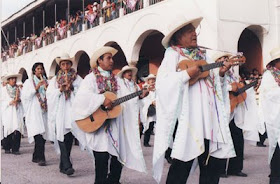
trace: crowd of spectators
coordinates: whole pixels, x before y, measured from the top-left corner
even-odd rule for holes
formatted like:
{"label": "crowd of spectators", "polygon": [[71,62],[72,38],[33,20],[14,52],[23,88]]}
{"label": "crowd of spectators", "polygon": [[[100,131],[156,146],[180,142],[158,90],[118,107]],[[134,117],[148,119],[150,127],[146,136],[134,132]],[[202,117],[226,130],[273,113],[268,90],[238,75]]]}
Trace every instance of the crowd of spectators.
{"label": "crowd of spectators", "polygon": [[61,40],[67,37],[67,32],[70,31],[70,34],[73,35],[81,32],[83,28],[83,23],[89,29],[99,25],[100,16],[101,18],[102,16],[104,23],[119,17],[119,8],[124,7],[124,14],[126,14],[141,8],[143,5],[142,0],[104,0],[101,4],[94,2],[93,4],[89,4],[85,7],[85,11],[79,10],[74,13],[76,14],[70,14],[69,21],[61,19],[55,23],[54,27],[47,26],[41,31],[40,35],[31,34],[29,37],[22,37],[21,39],[17,38],[17,40],[13,43],[8,46],[1,47],[1,57],[3,61],[6,61],[7,59],[16,57],[29,52],[35,49],[41,48],[44,45],[49,45],[55,41],[55,35],[57,40]]}

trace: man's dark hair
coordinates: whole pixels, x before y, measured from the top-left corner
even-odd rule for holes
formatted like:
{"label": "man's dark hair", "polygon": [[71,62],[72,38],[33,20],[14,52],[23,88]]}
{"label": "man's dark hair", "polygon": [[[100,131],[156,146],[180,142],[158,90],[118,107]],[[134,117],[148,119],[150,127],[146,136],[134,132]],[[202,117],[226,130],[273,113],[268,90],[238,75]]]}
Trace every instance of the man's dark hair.
{"label": "man's dark hair", "polygon": [[179,44],[179,40],[184,33],[188,30],[190,29],[192,24],[189,24],[185,26],[180,29],[173,34],[169,42],[170,47],[171,46],[175,46]]}

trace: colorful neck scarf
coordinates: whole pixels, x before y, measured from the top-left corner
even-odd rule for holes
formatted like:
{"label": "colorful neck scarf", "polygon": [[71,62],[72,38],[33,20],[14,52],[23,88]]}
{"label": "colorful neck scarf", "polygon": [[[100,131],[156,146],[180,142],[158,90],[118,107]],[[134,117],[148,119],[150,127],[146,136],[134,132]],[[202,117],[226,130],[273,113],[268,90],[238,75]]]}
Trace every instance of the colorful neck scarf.
{"label": "colorful neck scarf", "polygon": [[[40,104],[41,108],[43,112],[47,112],[47,104],[46,93],[45,88],[44,86],[40,86],[39,90],[37,91],[36,91],[35,95],[36,95]],[[37,84],[41,81],[34,75],[32,82],[33,81],[34,88],[36,88]],[[43,78],[46,84],[47,84],[47,81],[45,77]]]}
{"label": "colorful neck scarf", "polygon": [[19,95],[20,97],[19,91],[17,94],[17,90],[19,90],[17,85],[13,86],[12,86],[9,84],[7,84],[6,87],[8,94],[10,97],[10,98],[15,99],[19,99]]}
{"label": "colorful neck scarf", "polygon": [[[72,86],[74,81],[75,81],[77,77],[77,73],[76,72],[72,67],[68,73],[67,71],[67,77],[66,79],[66,75],[64,71],[60,70],[59,70],[57,74],[57,79],[58,87],[59,89],[62,85],[62,84],[66,82],[66,80],[71,83],[69,84]],[[65,90],[64,92],[65,96],[65,100],[69,99],[71,96],[71,91],[73,90],[73,86],[72,88],[71,86],[69,90]]]}
{"label": "colorful neck scarf", "polygon": [[116,79],[114,74],[110,72],[110,75],[108,77],[101,75],[105,72],[99,70],[98,68],[94,68],[93,71],[96,77],[96,80],[99,92],[101,94],[107,91],[109,91],[115,93],[117,92],[118,88],[117,80]]}
{"label": "colorful neck scarf", "polygon": [[268,64],[267,68],[272,74],[275,80],[278,84],[280,87],[280,70],[275,67],[273,67],[269,65]]}
{"label": "colorful neck scarf", "polygon": [[185,48],[178,46],[172,46],[172,48],[182,56],[193,59],[194,60],[206,60],[206,51],[204,50],[202,50],[198,48]]}

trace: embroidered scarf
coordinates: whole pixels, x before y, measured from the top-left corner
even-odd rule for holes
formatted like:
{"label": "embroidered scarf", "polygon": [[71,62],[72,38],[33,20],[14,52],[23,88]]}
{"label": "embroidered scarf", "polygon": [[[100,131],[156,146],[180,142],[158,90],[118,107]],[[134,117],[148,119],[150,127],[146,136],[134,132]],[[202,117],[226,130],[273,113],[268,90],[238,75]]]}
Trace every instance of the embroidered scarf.
{"label": "embroidered scarf", "polygon": [[[13,86],[12,86],[9,84],[7,84],[6,87],[8,94],[10,97],[10,98],[15,99],[19,99],[20,93],[17,85]],[[18,93],[17,91],[18,89]]]}
{"label": "embroidered scarf", "polygon": [[[36,95],[40,104],[41,108],[43,112],[47,112],[47,105],[46,92],[44,86],[40,86],[39,90],[37,91],[36,91],[35,95]],[[36,88],[37,85],[40,81],[34,74],[33,78],[32,82],[33,81],[34,88]],[[46,84],[48,84],[48,83],[45,77],[43,79]]]}
{"label": "embroidered scarf", "polygon": [[193,59],[194,60],[206,60],[206,51],[204,50],[202,50],[198,48],[185,48],[178,46],[172,46],[172,48],[182,56]]}
{"label": "embroidered scarf", "polygon": [[[64,82],[65,83],[66,81],[70,82],[70,85],[72,86],[73,82],[76,80],[77,76],[77,73],[76,72],[72,67],[68,73],[67,71],[67,79],[66,77],[66,73],[61,70],[59,70],[57,74],[57,78],[58,88],[60,88]],[[64,92],[65,96],[65,100],[69,99],[71,96],[71,88],[74,89],[72,88],[74,87],[70,87],[70,89],[69,90],[65,90]]]}
{"label": "embroidered scarf", "polygon": [[109,91],[115,93],[117,92],[118,88],[117,80],[116,80],[115,76],[111,71],[110,74],[108,77],[103,76],[98,68],[94,68],[93,71],[96,77],[96,80],[99,92],[101,94],[107,91]]}
{"label": "embroidered scarf", "polygon": [[267,68],[272,74],[275,80],[278,84],[280,87],[280,70],[275,67],[273,67],[269,65],[268,64]]}

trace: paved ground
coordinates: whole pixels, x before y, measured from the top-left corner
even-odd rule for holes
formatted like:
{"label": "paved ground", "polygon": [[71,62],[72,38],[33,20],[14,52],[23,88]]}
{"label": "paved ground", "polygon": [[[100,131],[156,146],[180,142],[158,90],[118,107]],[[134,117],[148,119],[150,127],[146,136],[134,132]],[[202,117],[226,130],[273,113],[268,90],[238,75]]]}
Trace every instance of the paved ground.
{"label": "paved ground", "polygon": [[[28,144],[27,139],[22,139],[21,155],[17,156],[9,154],[5,154],[2,149],[2,183],[5,184],[51,184],[72,184],[94,184],[94,171],[93,162],[90,156],[85,152],[81,152],[77,146],[74,146],[72,153],[73,166],[76,171],[72,177],[68,177],[60,173],[58,168],[59,158],[54,151],[52,144],[46,142],[46,151],[47,167],[41,167],[36,164],[31,162],[32,154],[34,146],[33,144]],[[225,179],[221,179],[220,184],[268,184],[268,179],[269,169],[267,161],[268,148],[260,148],[246,144],[245,149],[244,172],[248,174],[248,178],[230,177]],[[124,168],[121,179],[121,184],[156,184],[152,177],[152,148],[147,148],[143,147],[144,154],[148,170],[148,174],[141,173]],[[191,175],[188,181],[188,184],[198,184],[198,179],[199,169],[197,169],[195,173]],[[162,181],[165,181],[169,166],[169,165],[166,161],[163,176],[164,176]]]}

